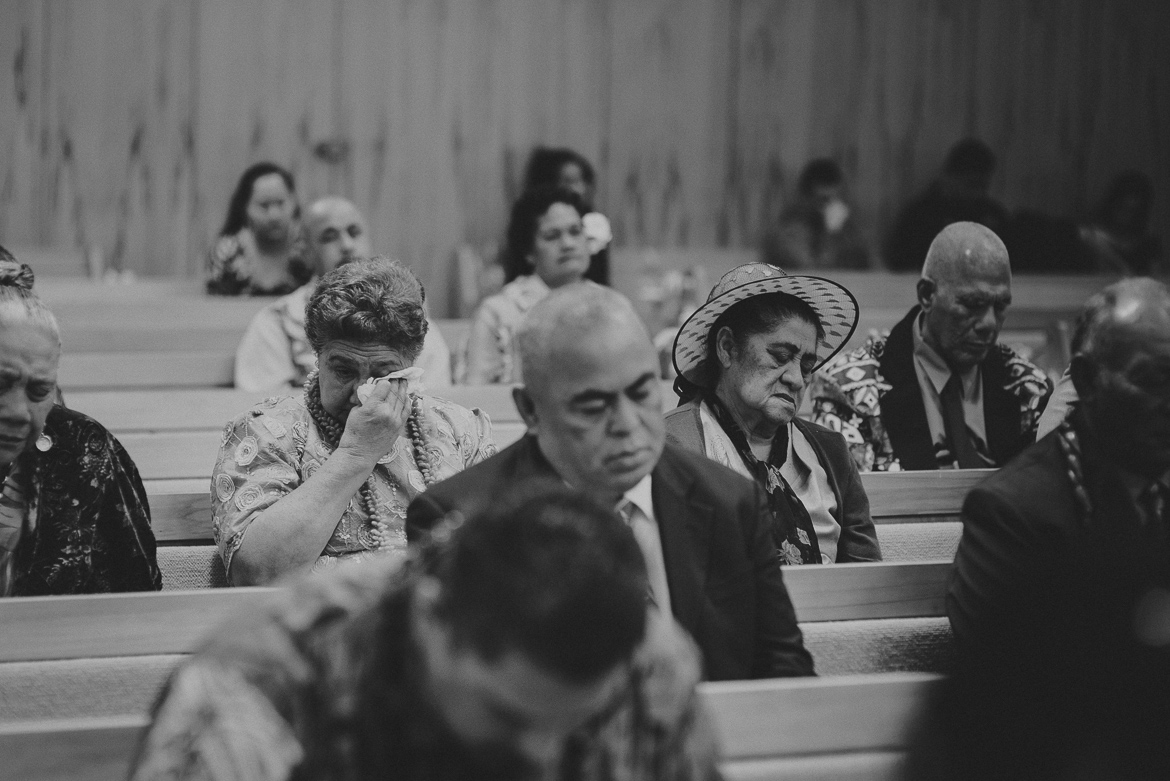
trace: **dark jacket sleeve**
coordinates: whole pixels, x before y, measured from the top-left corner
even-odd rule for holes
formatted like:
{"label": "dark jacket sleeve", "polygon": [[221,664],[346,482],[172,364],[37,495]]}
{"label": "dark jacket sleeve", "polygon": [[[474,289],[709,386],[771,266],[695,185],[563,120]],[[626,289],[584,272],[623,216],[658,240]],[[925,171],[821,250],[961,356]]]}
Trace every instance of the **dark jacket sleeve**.
{"label": "dark jacket sleeve", "polygon": [[754,523],[750,524],[751,534],[747,541],[751,547],[749,553],[754,568],[756,585],[756,636],[753,672],[755,678],[807,676],[814,675],[813,660],[803,643],[794,608],[784,582],[779,558],[772,534],[774,519],[769,509],[762,489],[752,481],[750,495],[741,506],[741,511],[750,515]]}
{"label": "dark jacket sleeve", "polygon": [[832,465],[840,494],[837,498],[839,505],[839,520],[841,528],[837,549],[836,563],[882,561],[882,555],[874,524],[871,517],[869,502],[862,483],[858,469],[842,438],[837,435],[840,440],[839,457],[833,456]]}

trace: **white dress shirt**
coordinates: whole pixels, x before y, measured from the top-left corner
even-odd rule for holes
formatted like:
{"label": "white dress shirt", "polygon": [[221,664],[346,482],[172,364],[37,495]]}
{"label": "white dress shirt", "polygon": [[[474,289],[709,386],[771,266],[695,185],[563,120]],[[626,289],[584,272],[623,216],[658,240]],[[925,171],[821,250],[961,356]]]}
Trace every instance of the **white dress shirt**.
{"label": "white dress shirt", "polygon": [[654,515],[651,487],[651,475],[646,475],[642,480],[625,493],[617,508],[620,514],[626,518],[645,559],[651,593],[658,608],[666,615],[671,615],[671,603],[659,528]]}
{"label": "white dress shirt", "polygon": [[[943,359],[922,337],[922,315],[919,316],[912,331],[914,365],[932,439],[937,451],[940,445],[949,448],[944,415],[942,409],[941,394],[953,372]],[[981,373],[976,365],[960,375],[962,398],[963,417],[978,455],[987,462],[987,466],[995,466],[988,456],[987,439],[983,403]],[[952,452],[952,457],[957,461],[957,456]]]}

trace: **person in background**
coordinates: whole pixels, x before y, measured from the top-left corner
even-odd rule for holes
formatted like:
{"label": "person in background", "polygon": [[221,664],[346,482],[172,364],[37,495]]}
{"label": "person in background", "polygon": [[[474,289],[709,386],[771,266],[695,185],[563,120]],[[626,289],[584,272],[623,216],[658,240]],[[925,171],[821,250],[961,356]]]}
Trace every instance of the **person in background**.
{"label": "person in background", "polygon": [[518,335],[525,384],[512,392],[529,433],[494,457],[432,487],[412,502],[407,515],[408,538],[413,545],[452,511],[471,518],[494,504],[513,481],[541,478],[571,485],[618,511],[627,519],[641,548],[649,574],[649,599],[693,635],[703,653],[706,679],[715,680],[811,675],[813,670],[782,575],[773,535],[774,522],[762,490],[753,482],[699,455],[666,443],[656,356],[648,334],[630,302],[613,290],[585,281],[555,289],[529,312]]}
{"label": "person in background", "polygon": [[133,762],[132,781],[184,778],[208,781],[290,781],[294,779],[361,779],[455,781],[475,779],[554,779],[656,781],[716,781],[716,745],[709,717],[695,691],[701,663],[691,640],[664,615],[645,606],[646,569],[633,534],[612,511],[563,486],[517,486],[484,514],[444,524],[432,545],[404,562],[373,562],[307,581],[274,595],[274,603],[228,624],[170,678]]}
{"label": "person in background", "polygon": [[404,518],[408,502],[425,488],[495,453],[489,418],[478,410],[469,410],[414,388],[414,364],[427,330],[422,286],[406,266],[382,257],[345,263],[324,276],[307,301],[305,334],[317,358],[318,372],[311,374],[302,394],[266,400],[227,424],[212,476],[213,531],[230,581],[238,585],[267,583],[284,574],[405,549]]}
{"label": "person in background", "polygon": [[957,143],[948,153],[940,176],[921,194],[904,206],[888,236],[885,248],[885,265],[893,271],[917,271],[922,265],[933,239],[947,226],[956,222],[974,222],[985,226],[997,234],[1002,234],[1007,225],[1008,214],[1005,208],[989,196],[991,181],[996,168],[996,155],[984,142],[974,139],[966,139]]}
{"label": "person in background", "polygon": [[[316,356],[305,333],[305,316],[306,304],[316,285],[316,279],[267,305],[256,314],[250,323],[236,351],[234,376],[236,387],[243,390],[273,392],[301,387],[316,366]],[[371,257],[369,233],[364,218],[353,203],[343,198],[331,196],[316,201],[306,209],[304,226],[310,257],[317,275],[323,275],[348,262]],[[430,320],[422,350],[415,362],[423,371],[422,381],[429,389],[451,386],[451,358],[449,348],[435,324]]]}
{"label": "person in background", "polygon": [[1154,194],[1150,177],[1133,169],[1119,174],[1112,182],[1099,207],[1094,221],[1080,229],[1080,236],[1092,259],[1092,266],[1096,271],[1129,274],[1149,274],[1158,270],[1156,266],[1163,256],[1159,238],[1148,230]]}
{"label": "person in background", "polygon": [[796,201],[781,213],[777,227],[765,236],[762,256],[765,262],[775,266],[793,269],[811,269],[830,268],[863,269],[868,268],[868,252],[853,220],[847,198],[844,175],[836,162],[830,159],[816,159],[807,164],[799,176]]}
{"label": "person in background", "polygon": [[0,597],[160,590],[162,586],[147,497],[134,462],[114,436],[93,419],[55,403],[61,342],[57,319],[33,291],[33,272],[0,246],[0,516]]}
{"label": "person in background", "polygon": [[830,358],[843,346],[856,328],[858,309],[853,295],[836,283],[812,277],[790,276],[770,265],[754,263],[728,271],[678,333],[673,352],[681,404],[666,414],[667,441],[704,455],[759,484],[776,519],[775,542],[783,564],[810,564],[881,560],[881,552],[858,470],[841,434],[797,418],[811,374],[821,363],[821,346]]}
{"label": "person in background", "polygon": [[242,175],[231,197],[226,217],[217,242],[209,256],[210,275],[207,284],[208,293],[220,295],[285,295],[309,281],[313,271],[305,256],[306,252],[299,220],[300,212],[292,174],[274,163],[261,162],[251,166]]}
{"label": "person in background", "polygon": [[475,313],[466,347],[464,383],[473,384],[517,383],[521,377],[514,335],[526,313],[553,289],[582,279],[589,265],[589,256],[582,217],[588,210],[577,193],[565,188],[553,187],[526,191],[513,206],[508,229],[506,256],[507,285],[498,293],[484,300]]}
{"label": "person in background", "polygon": [[590,256],[590,266],[584,277],[599,284],[608,285],[610,281],[608,245],[613,238],[608,218],[594,210],[596,191],[596,180],[594,168],[584,156],[570,149],[562,148],[536,147],[531,154],[525,168],[524,189],[528,190],[545,187],[562,187],[573,191],[581,198],[586,210],[583,219]]}
{"label": "person in background", "polygon": [[1051,391],[1047,377],[1040,369],[997,340],[1011,297],[1011,270],[1006,249],[994,232],[977,223],[963,222],[947,226],[932,242],[917,285],[918,304],[883,338],[870,340],[865,346],[837,356],[818,372],[812,385],[813,422],[844,434],[860,471],[1000,467],[1034,441],[1037,422]]}

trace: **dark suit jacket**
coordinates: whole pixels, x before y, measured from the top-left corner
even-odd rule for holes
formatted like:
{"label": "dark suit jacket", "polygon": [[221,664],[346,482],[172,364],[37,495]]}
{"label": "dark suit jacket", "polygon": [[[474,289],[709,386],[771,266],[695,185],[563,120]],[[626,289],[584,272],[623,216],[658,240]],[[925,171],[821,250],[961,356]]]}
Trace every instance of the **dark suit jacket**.
{"label": "dark suit jacket", "polygon": [[[880,373],[891,387],[881,398],[881,418],[896,456],[905,470],[932,470],[938,468],[932,439],[913,361],[913,339],[911,329],[920,310],[917,306],[891,330],[880,358]],[[1032,443],[1035,437],[1034,425],[1025,429],[1022,424],[1021,399],[1009,389],[1013,384],[1011,360],[1019,360],[1009,348],[997,344],[979,366],[982,377],[984,417],[990,456],[1001,466]],[[1040,405],[1041,411],[1048,395],[1047,391]]]}
{"label": "dark suit jacket", "polygon": [[[1068,605],[1065,595],[1091,577],[1115,582],[1118,571],[1140,579],[1144,565],[1170,560],[1165,524],[1143,522],[1136,502],[1123,481],[1122,471],[1095,449],[1082,424],[1078,426],[1087,491],[1093,510],[1087,521],[1075,495],[1056,431],[1046,436],[967,494],[962,511],[963,531],[950,579],[946,604],[952,628],[960,644],[1009,641],[1004,632],[1030,631],[1025,627],[1009,627],[1007,622],[1024,610],[1024,619],[1035,621],[1036,607],[1021,608],[1022,600],[1035,600],[1035,593],[1051,580],[1060,593],[1051,611],[1061,609],[1084,616],[1087,604]],[[1074,426],[1081,419],[1074,413]]]}
{"label": "dark suit jacket", "polygon": [[[754,483],[713,462],[668,444],[651,475],[654,513],[659,526],[673,615],[693,636],[704,654],[705,676],[709,681],[807,675],[813,674],[813,665],[802,638],[782,575],[772,535],[773,520],[761,490]],[[408,540],[416,541],[448,511],[457,510],[469,517],[488,507],[508,485],[524,479],[556,478],[556,474],[541,452],[535,438],[527,436],[500,453],[428,489],[411,503],[407,517]]]}
{"label": "dark suit jacket", "polygon": [[[878,561],[882,558],[866,495],[856,466],[842,436],[826,428],[797,418],[795,424],[808,440],[828,476],[837,504],[833,516],[841,528],[837,549],[836,563]],[[668,441],[697,453],[706,453],[697,401],[689,401],[666,413]],[[779,539],[784,539],[786,531],[796,523],[790,512],[784,507],[784,516],[777,518]]]}

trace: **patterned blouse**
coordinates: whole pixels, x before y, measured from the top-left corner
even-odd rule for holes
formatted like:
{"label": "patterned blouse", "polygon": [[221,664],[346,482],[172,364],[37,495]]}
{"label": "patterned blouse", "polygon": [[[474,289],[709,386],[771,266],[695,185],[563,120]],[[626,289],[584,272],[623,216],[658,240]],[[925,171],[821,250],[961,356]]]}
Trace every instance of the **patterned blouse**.
{"label": "patterned blouse", "polygon": [[[212,477],[213,532],[230,577],[232,559],[251,521],[314,474],[333,452],[319,434],[301,394],[289,397],[269,398],[227,424]],[[496,453],[489,417],[477,409],[468,410],[441,398],[422,395],[422,436],[427,445],[436,483]],[[417,464],[410,436],[402,435],[374,470],[371,481],[381,520],[389,522],[392,549],[406,549],[405,520],[408,503],[427,487]],[[329,566],[341,557],[352,558],[378,549],[360,494],[351,499],[315,567]]]}
{"label": "patterned blouse", "polygon": [[207,290],[210,294],[232,296],[272,296],[285,295],[308,283],[313,275],[313,269],[307,259],[308,247],[299,229],[289,251],[285,280],[270,287],[262,287],[252,279],[251,268],[257,254],[255,240],[247,227],[235,235],[221,236],[209,254],[210,275],[207,284]]}
{"label": "patterned blouse", "polygon": [[[417,577],[395,560],[345,568],[279,593],[264,611],[240,617],[176,672],[165,689],[130,775],[134,781],[350,781],[373,778],[412,781],[494,779],[504,777],[497,767],[484,767],[429,704],[420,654],[411,638],[410,602]],[[679,626],[652,611],[643,644],[634,657],[627,690],[609,709],[570,734],[562,745],[558,772],[544,777],[580,781],[717,781],[717,746],[709,715],[695,691],[701,667],[695,644]]]}
{"label": "patterned blouse", "polygon": [[475,314],[468,339],[465,358],[466,375],[462,381],[467,384],[504,384],[521,382],[520,369],[515,339],[516,331],[527,312],[550,292],[550,288],[538,275],[532,274],[517,278],[503,287],[499,293],[484,300]]}
{"label": "patterned blouse", "polygon": [[44,433],[48,440],[45,451],[39,447],[21,455],[12,473],[21,484],[19,494],[24,499],[23,526],[11,560],[11,594],[22,596],[160,590],[162,585],[147,498],[135,464],[114,436],[87,415],[55,405],[47,417]]}

